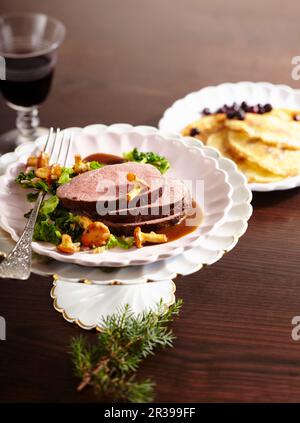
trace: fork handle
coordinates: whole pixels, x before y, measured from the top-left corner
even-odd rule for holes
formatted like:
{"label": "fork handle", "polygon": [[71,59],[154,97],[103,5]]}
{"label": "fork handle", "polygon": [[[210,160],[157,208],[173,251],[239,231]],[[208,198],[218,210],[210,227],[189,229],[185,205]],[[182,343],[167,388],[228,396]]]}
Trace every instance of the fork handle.
{"label": "fork handle", "polygon": [[43,192],[40,192],[38,196],[29,218],[21,236],[13,249],[4,260],[0,263],[0,277],[5,278],[21,279],[24,280],[29,278],[31,272],[31,268],[32,252],[31,246],[34,228],[39,210],[43,199],[45,195]]}

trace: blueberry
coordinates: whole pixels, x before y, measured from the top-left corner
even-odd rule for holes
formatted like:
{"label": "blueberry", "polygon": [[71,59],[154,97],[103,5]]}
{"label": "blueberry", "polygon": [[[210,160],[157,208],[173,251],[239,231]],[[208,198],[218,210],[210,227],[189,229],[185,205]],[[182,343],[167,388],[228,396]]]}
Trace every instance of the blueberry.
{"label": "blueberry", "polygon": [[249,106],[248,105],[244,100],[241,104],[241,109],[246,112],[250,111],[249,110]]}
{"label": "blueberry", "polygon": [[205,115],[210,115],[211,113],[210,109],[209,108],[205,108],[202,110],[202,114]]}
{"label": "blueberry", "polygon": [[245,118],[245,111],[241,109],[236,113],[236,118],[239,120],[244,120]]}
{"label": "blueberry", "polygon": [[268,103],[264,105],[264,109],[265,113],[271,112],[272,111],[272,107],[271,104]]}
{"label": "blueberry", "polygon": [[265,113],[264,106],[262,104],[258,104],[257,106],[258,110],[257,112],[258,114],[262,114]]}
{"label": "blueberry", "polygon": [[227,113],[228,109],[228,107],[226,104],[221,107],[217,109],[217,113]]}
{"label": "blueberry", "polygon": [[190,132],[190,136],[194,137],[200,134],[200,130],[198,128],[194,127],[195,128],[191,128]]}
{"label": "blueberry", "polygon": [[237,117],[237,114],[238,112],[231,110],[233,111],[228,111],[226,115],[228,119],[233,119]]}
{"label": "blueberry", "polygon": [[293,118],[294,121],[300,121],[300,114],[295,114]]}

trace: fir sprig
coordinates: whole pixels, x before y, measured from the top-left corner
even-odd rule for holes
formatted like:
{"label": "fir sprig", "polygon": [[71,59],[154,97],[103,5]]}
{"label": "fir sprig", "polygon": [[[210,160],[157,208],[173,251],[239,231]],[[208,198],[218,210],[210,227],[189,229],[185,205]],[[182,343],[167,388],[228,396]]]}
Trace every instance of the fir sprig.
{"label": "fir sprig", "polygon": [[126,305],[117,313],[104,318],[101,325],[102,330],[97,337],[97,343],[89,344],[84,336],[73,338],[71,344],[71,352],[77,376],[81,381],[77,388],[79,392],[87,386],[92,386],[97,394],[116,402],[152,402],[154,394],[154,383],[148,379],[141,382],[136,381],[136,372],[142,360],[154,352],[157,347],[171,347],[174,339],[173,331],[168,328],[168,324],[178,315],[183,301],[179,300],[167,309],[161,301],[156,310],[147,311],[135,316],[130,307]]}

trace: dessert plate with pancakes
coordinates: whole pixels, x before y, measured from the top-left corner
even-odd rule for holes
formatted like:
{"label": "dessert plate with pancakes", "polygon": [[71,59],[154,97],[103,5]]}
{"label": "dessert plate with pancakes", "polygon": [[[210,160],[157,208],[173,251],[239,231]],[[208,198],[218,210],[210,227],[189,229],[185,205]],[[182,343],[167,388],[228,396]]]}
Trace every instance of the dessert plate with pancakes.
{"label": "dessert plate with pancakes", "polygon": [[300,90],[296,90],[284,85],[275,85],[268,83],[239,82],[222,84],[218,86],[207,87],[192,93],[174,103],[164,114],[159,123],[159,128],[165,131],[179,133],[184,136],[188,136],[203,142],[207,146],[217,149],[221,155],[234,161],[239,169],[246,176],[250,188],[254,191],[269,191],[290,189],[300,185]]}

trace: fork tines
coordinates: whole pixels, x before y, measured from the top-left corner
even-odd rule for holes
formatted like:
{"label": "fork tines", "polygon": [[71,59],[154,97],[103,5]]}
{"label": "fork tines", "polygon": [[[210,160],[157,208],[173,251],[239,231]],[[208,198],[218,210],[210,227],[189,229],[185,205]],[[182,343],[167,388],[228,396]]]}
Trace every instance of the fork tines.
{"label": "fork tines", "polygon": [[51,127],[44,147],[42,152],[48,153],[51,164],[56,163],[66,166],[68,156],[72,139],[72,134],[64,131],[61,132],[59,128],[55,130]]}

